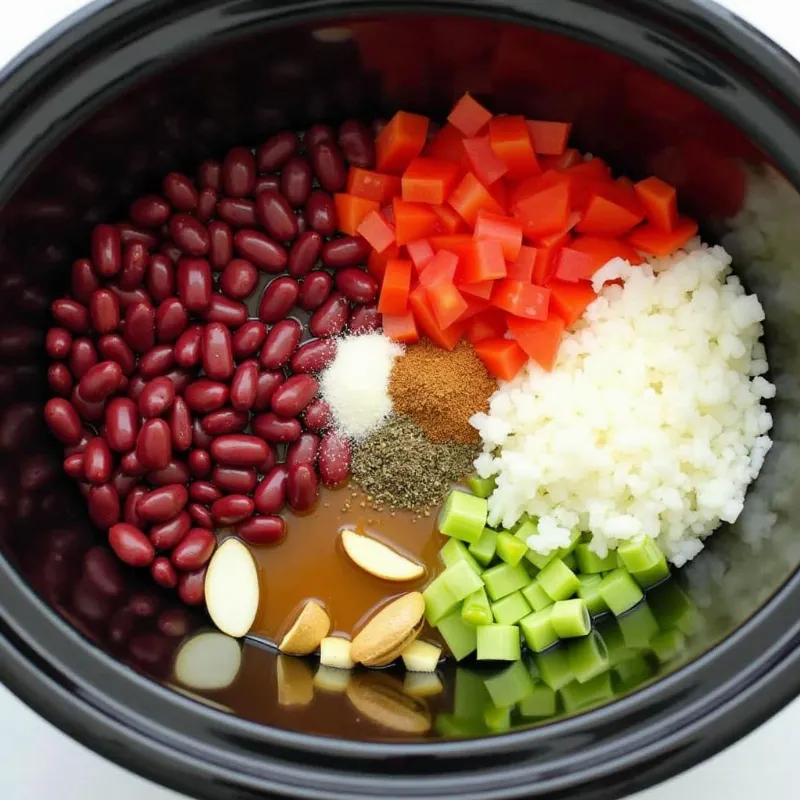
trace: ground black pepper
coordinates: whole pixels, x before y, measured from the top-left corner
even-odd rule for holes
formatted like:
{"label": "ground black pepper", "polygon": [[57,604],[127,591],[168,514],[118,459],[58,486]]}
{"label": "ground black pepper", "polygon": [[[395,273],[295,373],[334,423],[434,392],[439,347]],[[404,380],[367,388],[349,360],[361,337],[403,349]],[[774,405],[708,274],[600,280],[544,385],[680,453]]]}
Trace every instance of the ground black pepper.
{"label": "ground black pepper", "polygon": [[480,446],[432,443],[425,435],[420,427],[408,417],[395,414],[375,433],[354,449],[351,472],[352,478],[376,504],[422,512],[442,502],[454,484],[472,470],[472,463],[480,451]]}

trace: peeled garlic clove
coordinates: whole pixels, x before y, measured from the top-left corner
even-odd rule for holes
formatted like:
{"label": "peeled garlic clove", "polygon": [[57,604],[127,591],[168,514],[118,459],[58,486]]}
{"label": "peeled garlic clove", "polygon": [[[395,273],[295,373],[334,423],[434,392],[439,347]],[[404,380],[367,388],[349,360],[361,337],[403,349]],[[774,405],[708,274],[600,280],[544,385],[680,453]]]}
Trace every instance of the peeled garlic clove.
{"label": "peeled garlic clove", "polygon": [[341,532],[341,539],[345,552],[355,564],[368,573],[385,580],[399,582],[417,579],[424,574],[424,567],[402,555],[385,544],[371,537],[360,534],[350,529],[346,529]]}
{"label": "peeled garlic clove", "polygon": [[314,601],[307,601],[294,623],[280,641],[279,650],[289,655],[303,656],[314,652],[329,632],[331,625],[330,617],[321,606]]}
{"label": "peeled garlic clove", "polygon": [[211,631],[197,634],[186,641],[180,648],[176,658],[174,670],[176,680],[186,687],[199,691],[209,691],[225,689],[233,683],[237,676],[241,665],[241,646],[237,640],[221,633]]}
{"label": "peeled garlic clove", "polygon": [[204,585],[206,606],[214,624],[224,633],[237,638],[246,635],[252,626],[258,610],[259,600],[259,581],[256,563],[246,546],[236,539],[229,538],[215,551],[209,564]]}

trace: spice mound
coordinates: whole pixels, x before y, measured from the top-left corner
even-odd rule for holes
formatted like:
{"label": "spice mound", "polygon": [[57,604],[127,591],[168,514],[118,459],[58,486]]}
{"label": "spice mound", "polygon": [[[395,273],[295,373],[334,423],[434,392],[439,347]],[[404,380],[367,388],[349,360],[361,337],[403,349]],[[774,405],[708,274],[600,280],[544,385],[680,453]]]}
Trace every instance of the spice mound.
{"label": "spice mound", "polygon": [[430,441],[420,427],[408,417],[394,414],[386,423],[355,449],[352,465],[352,476],[375,505],[387,505],[394,508],[403,508],[423,513],[443,500],[455,482],[463,478],[472,468],[472,463],[480,448],[474,445],[434,443]]}
{"label": "spice mound", "polygon": [[395,413],[412,418],[432,442],[443,443],[469,444],[478,442],[480,437],[468,420],[474,414],[488,409],[488,400],[498,387],[469,343],[461,341],[451,353],[424,340],[406,349],[406,354],[394,362],[389,389]]}

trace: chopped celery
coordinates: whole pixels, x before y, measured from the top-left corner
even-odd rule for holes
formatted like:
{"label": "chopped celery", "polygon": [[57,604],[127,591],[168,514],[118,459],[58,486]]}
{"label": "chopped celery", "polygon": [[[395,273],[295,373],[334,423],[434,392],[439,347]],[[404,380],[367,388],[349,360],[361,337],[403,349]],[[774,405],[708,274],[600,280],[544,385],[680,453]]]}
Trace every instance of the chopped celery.
{"label": "chopped celery", "polygon": [[454,658],[459,662],[476,649],[476,628],[463,621],[459,608],[444,618],[440,620],[437,626],[440,634],[448,646]]}
{"label": "chopped celery", "polygon": [[562,646],[550,649],[535,656],[535,662],[539,670],[542,680],[552,689],[557,691],[573,680],[572,669],[569,660],[567,648]]}
{"label": "chopped celery", "polygon": [[438,526],[442,534],[471,543],[477,541],[485,526],[488,512],[488,503],[486,499],[457,490],[453,490],[448,497],[439,515]]}
{"label": "chopped celery", "polygon": [[497,536],[496,549],[497,555],[505,562],[514,566],[520,562],[528,550],[527,546],[524,542],[507,532],[500,532]]}
{"label": "chopped celery", "polygon": [[559,638],[573,638],[586,636],[591,629],[591,618],[583,600],[576,598],[569,600],[556,601],[550,609],[550,620],[554,631]]}
{"label": "chopped celery", "polygon": [[610,624],[604,624],[599,632],[603,639],[605,644],[610,666],[613,666],[630,658],[637,654],[638,650],[631,649],[626,643],[617,622],[613,620],[609,620]]}
{"label": "chopped celery", "polygon": [[589,612],[593,617],[608,611],[608,607],[600,594],[599,587],[602,581],[602,577],[597,574],[579,575],[581,585],[578,590],[578,596],[584,601]]}
{"label": "chopped celery", "polygon": [[585,683],[601,673],[606,672],[610,668],[607,651],[602,638],[597,632],[593,632],[579,640],[569,643],[568,652],[571,667],[576,680],[580,683]]}
{"label": "chopped celery", "polygon": [[486,733],[486,727],[483,721],[483,705],[480,709],[480,714],[479,719],[471,719],[461,718],[454,714],[440,713],[436,715],[435,726],[436,732],[443,737],[449,737],[463,739],[482,735]]}
{"label": "chopped celery", "polygon": [[658,624],[646,601],[641,603],[626,613],[618,617],[617,621],[626,645],[633,650],[649,648],[651,639],[659,632]]}
{"label": "chopped celery", "polygon": [[574,681],[562,687],[560,693],[565,710],[569,712],[575,711],[596,705],[601,702],[613,699],[614,694],[609,673],[603,673],[585,683]]}
{"label": "chopped celery", "polygon": [[527,545],[527,540],[530,536],[535,535],[538,531],[537,523],[532,518],[527,517],[523,519],[514,527],[513,532],[514,536]]}
{"label": "chopped celery", "polygon": [[686,637],[681,631],[673,629],[669,631],[665,631],[658,634],[651,639],[650,645],[654,653],[661,663],[665,663],[683,654],[686,648]]}
{"label": "chopped celery", "polygon": [[491,609],[494,619],[498,624],[509,625],[515,624],[525,616],[530,613],[531,609],[527,602],[520,591],[516,591],[496,602],[491,604]]}
{"label": "chopped celery", "polygon": [[481,498],[488,498],[492,493],[497,485],[494,477],[486,478],[482,478],[476,473],[472,473],[466,480],[467,485],[475,495]]}
{"label": "chopped celery", "polygon": [[513,566],[505,563],[501,563],[485,571],[482,576],[485,586],[490,598],[495,601],[527,585],[530,581],[527,571],[522,565]]}
{"label": "chopped celery", "polygon": [[648,570],[656,565],[662,556],[662,552],[654,540],[648,536],[645,535],[626,541],[619,545],[617,553],[626,569],[631,572]]}
{"label": "chopped celery", "polygon": [[495,707],[489,706],[484,711],[484,721],[488,730],[495,732],[506,731],[510,729],[511,725],[511,707]]}
{"label": "chopped celery", "polygon": [[457,717],[467,719],[478,719],[482,717],[483,709],[490,701],[483,679],[474,670],[459,666],[456,670],[456,674],[453,705],[453,712]]}
{"label": "chopped celery", "polygon": [[512,661],[519,660],[521,656],[519,627],[513,625],[492,624],[477,627],[477,660],[503,660]]}
{"label": "chopped celery", "polygon": [[485,680],[485,686],[495,706],[502,707],[511,706],[519,702],[533,690],[534,684],[525,666],[521,661],[517,661],[497,674]]}
{"label": "chopped celery", "polygon": [[555,600],[564,600],[574,595],[580,585],[580,581],[572,570],[560,558],[553,560],[544,567],[537,576],[537,580],[548,596]]}
{"label": "chopped celery", "polygon": [[520,715],[526,718],[540,718],[553,716],[556,712],[557,708],[557,697],[555,691],[547,685],[541,684],[536,684],[524,699],[520,701],[518,706]]}
{"label": "chopped celery", "polygon": [[469,546],[469,553],[485,568],[490,564],[495,555],[496,550],[497,532],[488,527],[484,528],[478,540]]}
{"label": "chopped celery", "polygon": [[639,587],[627,571],[622,568],[618,568],[606,574],[599,588],[600,594],[612,612],[618,617],[641,601],[643,594]]}
{"label": "chopped celery", "polygon": [[440,576],[450,593],[458,602],[484,586],[481,578],[466,561],[458,561],[451,566],[448,566]]}
{"label": "chopped celery", "polygon": [[615,665],[614,672],[618,678],[621,689],[638,688],[642,683],[653,675],[653,669],[644,657],[640,655],[633,655]]}
{"label": "chopped celery", "polygon": [[534,611],[539,611],[553,604],[554,601],[548,596],[536,579],[521,590],[522,594]]}
{"label": "chopped celery", "polygon": [[563,555],[562,560],[567,567],[574,572],[577,572],[577,561],[574,551]]}
{"label": "chopped celery", "polygon": [[436,625],[441,619],[447,615],[457,606],[459,601],[450,591],[443,579],[441,574],[429,584],[422,592],[425,603],[425,608],[426,618],[429,624]]}
{"label": "chopped celery", "polygon": [[547,566],[553,559],[560,557],[561,553],[560,549],[555,549],[546,554],[541,554],[533,550],[528,550],[525,557],[533,566],[540,570]]}
{"label": "chopped celery", "polygon": [[586,574],[593,574],[608,571],[613,569],[617,566],[615,553],[609,552],[603,559],[589,549],[589,545],[585,543],[579,543],[576,547],[574,551],[577,561],[579,572]]}
{"label": "chopped celery", "polygon": [[558,641],[558,636],[553,627],[551,618],[552,606],[539,611],[533,612],[520,620],[519,624],[528,646],[534,652],[542,652]]}
{"label": "chopped celery", "polygon": [[439,552],[439,556],[445,567],[449,567],[453,566],[460,561],[467,563],[474,572],[479,576],[482,572],[482,568],[471,554],[463,543],[457,539],[448,539]]}
{"label": "chopped celery", "polygon": [[670,570],[665,556],[661,554],[659,560],[652,566],[643,570],[631,571],[633,577],[642,589],[648,589],[666,580],[671,575]]}
{"label": "chopped celery", "polygon": [[485,588],[481,587],[480,589],[466,597],[463,602],[461,611],[462,619],[469,624],[476,626],[490,624],[494,621],[490,604]]}

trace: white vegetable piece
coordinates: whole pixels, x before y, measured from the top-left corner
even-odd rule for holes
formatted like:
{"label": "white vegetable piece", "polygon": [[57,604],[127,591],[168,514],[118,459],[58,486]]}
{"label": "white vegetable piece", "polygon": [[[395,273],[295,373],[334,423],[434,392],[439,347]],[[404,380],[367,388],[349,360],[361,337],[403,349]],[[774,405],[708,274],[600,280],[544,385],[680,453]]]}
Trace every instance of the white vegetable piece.
{"label": "white vegetable piece", "polygon": [[441,648],[428,642],[417,640],[410,644],[408,648],[402,653],[402,659],[407,670],[411,672],[435,672],[437,666],[441,655]]}
{"label": "white vegetable piece", "polygon": [[224,689],[231,685],[237,676],[241,665],[241,646],[237,640],[221,633],[210,631],[193,636],[183,643],[177,655],[174,669],[176,681],[189,688],[200,691],[210,691]]}
{"label": "white vegetable piece", "polygon": [[350,670],[356,665],[351,656],[351,642],[347,639],[340,637],[325,637],[320,644],[320,662],[323,666],[345,670]]}
{"label": "white vegetable piece", "polygon": [[441,693],[444,687],[438,675],[434,672],[408,672],[405,677],[403,687],[406,692],[413,697],[421,698],[433,696]]}
{"label": "white vegetable piece", "polygon": [[371,537],[360,534],[353,530],[346,529],[341,532],[342,543],[345,551],[354,563],[370,574],[388,581],[408,581],[421,577],[424,573],[424,567],[402,555],[385,544]]}
{"label": "white vegetable piece", "polygon": [[320,666],[317,671],[314,677],[314,687],[323,691],[340,694],[345,692],[350,681],[352,673],[348,670],[327,666]]}
{"label": "white vegetable piece", "polygon": [[237,539],[229,538],[215,552],[209,564],[205,581],[205,598],[208,611],[215,625],[224,633],[238,638],[247,634],[255,619],[258,608],[260,591],[258,573],[254,559],[244,544]]}

